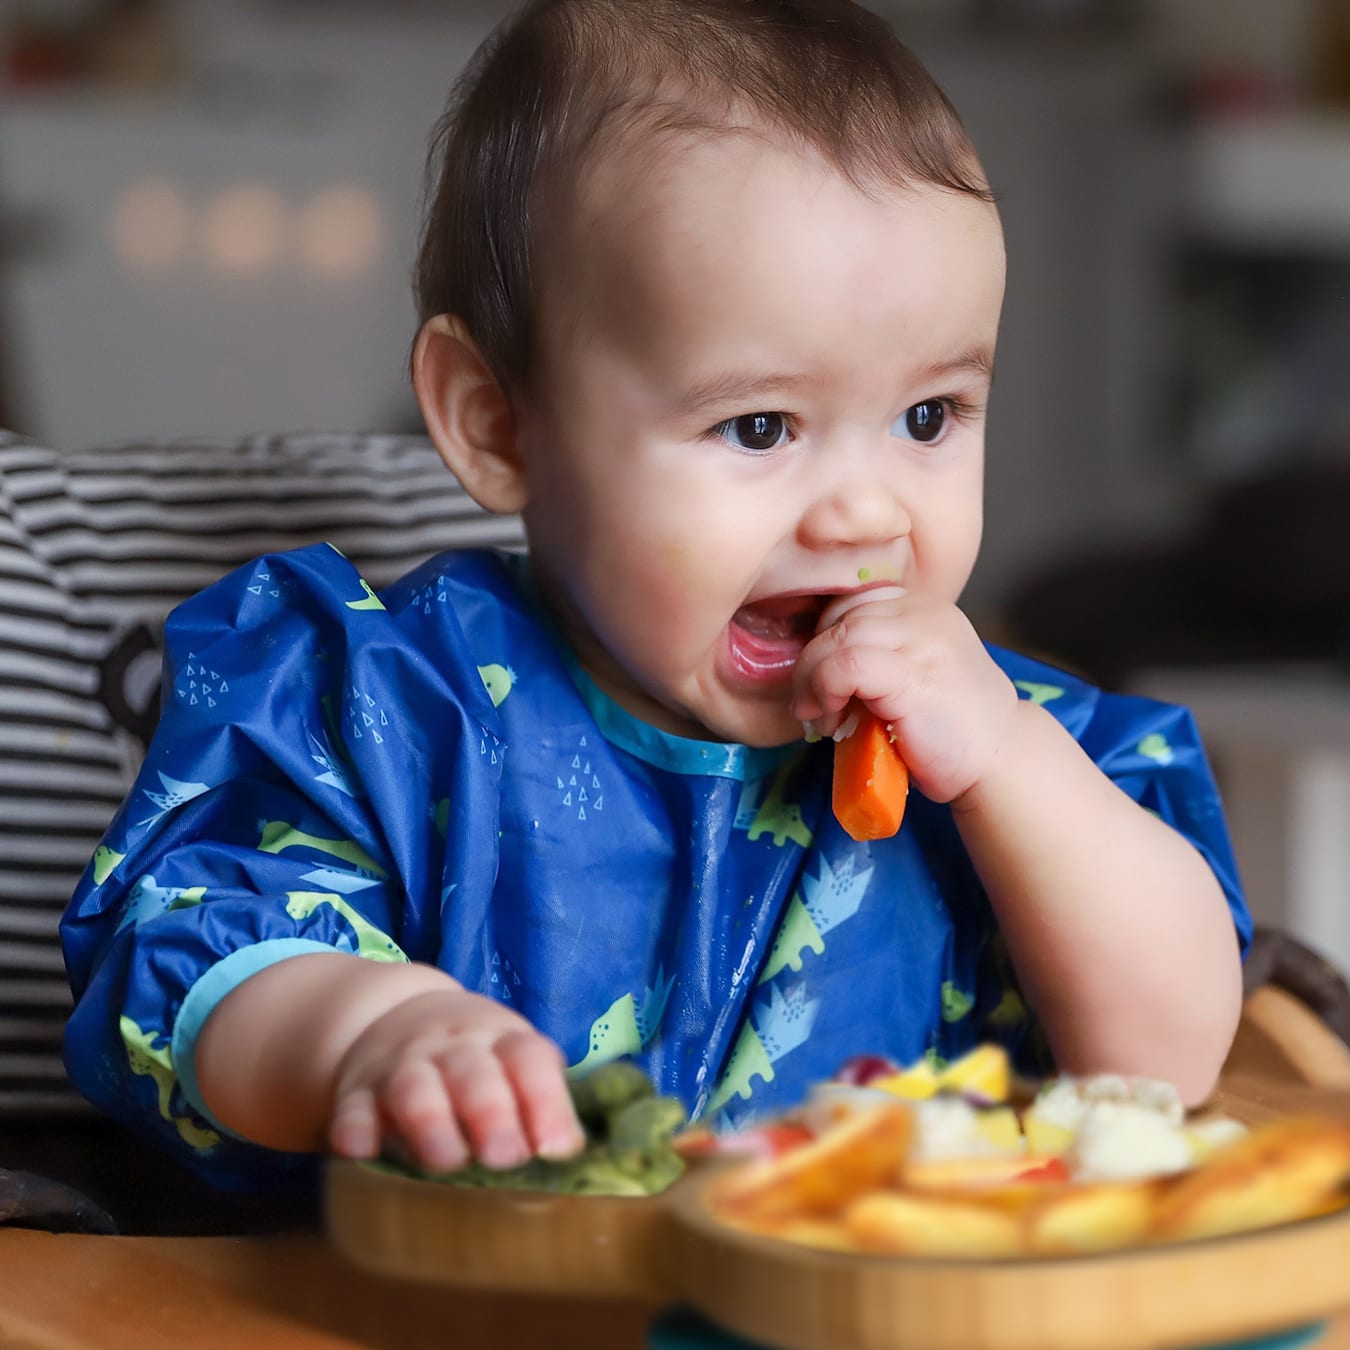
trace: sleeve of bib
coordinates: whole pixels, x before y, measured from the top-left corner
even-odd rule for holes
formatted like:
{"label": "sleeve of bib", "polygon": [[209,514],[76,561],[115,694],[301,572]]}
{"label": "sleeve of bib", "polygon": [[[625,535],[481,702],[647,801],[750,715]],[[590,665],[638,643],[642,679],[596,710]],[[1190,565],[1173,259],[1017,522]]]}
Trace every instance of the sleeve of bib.
{"label": "sleeve of bib", "polygon": [[[166,627],[164,714],[138,779],[87,869],[62,922],[62,940],[76,1005],[66,1029],[66,1064],[74,1082],[96,1105],[174,1151],[221,1185],[245,1186],[299,1163],[230,1135],[207,1111],[197,1087],[193,1057],[197,1036],[216,1004],[241,983],[272,964],[315,951],[336,951],[375,961],[436,960],[442,918],[440,876],[448,841],[429,803],[453,795],[455,837],[473,843],[480,886],[489,888],[496,868],[496,793],[492,767],[478,753],[484,699],[462,699],[408,638],[367,585],[335,550],[320,546],[251,563],[177,609]],[[437,720],[436,748],[429,752],[418,726],[430,714]]]}

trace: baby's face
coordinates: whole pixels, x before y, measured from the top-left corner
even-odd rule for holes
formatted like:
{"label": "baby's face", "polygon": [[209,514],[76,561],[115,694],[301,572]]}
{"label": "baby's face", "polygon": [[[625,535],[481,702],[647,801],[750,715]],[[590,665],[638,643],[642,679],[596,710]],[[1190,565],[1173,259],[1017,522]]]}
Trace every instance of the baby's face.
{"label": "baby's face", "polygon": [[788,713],[791,670],[829,598],[884,581],[955,603],[974,564],[981,532],[984,416],[1004,282],[1003,238],[994,208],[969,197],[927,188],[864,195],[822,160],[739,133],[685,144],[650,169],[621,151],[587,174],[577,213],[545,254],[538,378],[518,422],[530,496],[525,515],[536,572],[586,670],[619,704],[668,732],[767,746],[800,738],[803,729]]}

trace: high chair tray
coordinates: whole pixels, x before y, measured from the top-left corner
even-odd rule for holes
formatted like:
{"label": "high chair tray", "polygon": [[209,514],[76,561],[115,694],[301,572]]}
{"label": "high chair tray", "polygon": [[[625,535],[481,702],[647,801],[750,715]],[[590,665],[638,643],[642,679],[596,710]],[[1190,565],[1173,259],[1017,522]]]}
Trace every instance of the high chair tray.
{"label": "high chair tray", "polygon": [[[822,1251],[747,1233],[723,1224],[708,1210],[705,1193],[723,1164],[695,1167],[662,1195],[649,1198],[576,1197],[457,1187],[404,1178],[348,1161],[329,1164],[326,1189],[328,1235],[349,1259],[379,1273],[438,1283],[539,1293],[643,1298],[688,1304],[731,1332],[780,1350],[1135,1350],[1206,1345],[1310,1323],[1350,1305],[1350,1210],[1230,1237],[1068,1258],[995,1261],[898,1258]],[[1254,1125],[1277,1114],[1314,1111],[1350,1120],[1350,1094],[1249,1077],[1228,1080],[1214,1098],[1215,1107]]]}

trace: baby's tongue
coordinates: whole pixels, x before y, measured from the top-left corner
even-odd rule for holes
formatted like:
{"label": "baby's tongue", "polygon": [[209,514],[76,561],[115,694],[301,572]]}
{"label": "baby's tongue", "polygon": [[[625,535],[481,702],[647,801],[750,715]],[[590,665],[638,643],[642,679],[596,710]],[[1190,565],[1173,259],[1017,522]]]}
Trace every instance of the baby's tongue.
{"label": "baby's tongue", "polygon": [[763,600],[741,607],[733,617],[733,623],[746,632],[762,638],[781,640],[801,639],[810,636],[814,631],[819,602],[807,595]]}

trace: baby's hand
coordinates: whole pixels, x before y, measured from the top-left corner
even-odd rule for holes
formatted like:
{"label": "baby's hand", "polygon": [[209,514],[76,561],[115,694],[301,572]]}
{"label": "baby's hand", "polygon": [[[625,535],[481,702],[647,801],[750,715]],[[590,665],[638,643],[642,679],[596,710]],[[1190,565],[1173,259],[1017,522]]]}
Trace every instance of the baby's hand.
{"label": "baby's hand", "polygon": [[951,802],[981,781],[1010,737],[1019,699],[1012,684],[991,658],[965,615],[954,605],[913,597],[898,587],[881,587],[838,598],[823,611],[817,636],[805,647],[794,673],[793,715],[812,724],[819,735],[832,735],[844,721],[849,703],[856,698],[891,728],[897,747],[917,787],[933,801]]}
{"label": "baby's hand", "polygon": [[335,1154],[357,1158],[377,1157],[383,1143],[393,1139],[412,1162],[433,1170],[455,1170],[474,1158],[490,1168],[505,1169],[524,1163],[533,1154],[557,1158],[576,1154],[585,1143],[566,1088],[561,1051],[517,1014],[488,999],[456,987],[414,995],[373,1021],[356,1039],[340,1063],[328,1139]]}

